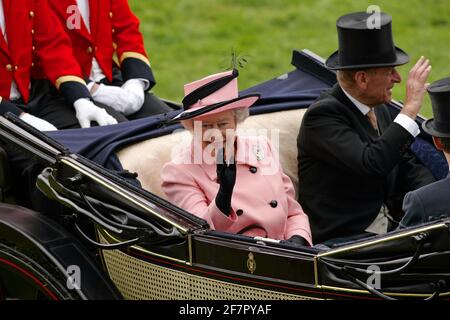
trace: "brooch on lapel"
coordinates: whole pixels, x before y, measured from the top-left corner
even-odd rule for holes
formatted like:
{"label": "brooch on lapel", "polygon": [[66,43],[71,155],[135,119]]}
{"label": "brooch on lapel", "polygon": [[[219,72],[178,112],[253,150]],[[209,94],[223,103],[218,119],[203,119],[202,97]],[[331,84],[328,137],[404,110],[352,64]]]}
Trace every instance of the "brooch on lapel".
{"label": "brooch on lapel", "polygon": [[257,160],[260,161],[264,159],[265,158],[265,154],[263,149],[262,149],[260,145],[256,145],[254,146],[253,147],[253,152]]}

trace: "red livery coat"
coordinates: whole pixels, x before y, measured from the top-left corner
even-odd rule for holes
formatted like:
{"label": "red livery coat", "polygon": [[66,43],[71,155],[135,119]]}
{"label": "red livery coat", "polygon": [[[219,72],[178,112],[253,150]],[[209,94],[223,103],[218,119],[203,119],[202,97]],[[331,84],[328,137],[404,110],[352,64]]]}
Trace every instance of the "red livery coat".
{"label": "red livery coat", "polygon": [[[113,57],[116,52],[125,81],[131,78],[142,78],[154,83],[149,61],[145,50],[142,35],[139,30],[139,20],[132,12],[126,0],[89,0],[90,18],[90,33],[81,17],[76,0],[49,0],[50,5],[58,17],[72,41],[75,56],[82,70],[84,77],[89,77],[92,67],[92,59],[95,57],[108,80],[112,82]],[[124,69],[126,59],[131,66]]]}
{"label": "red livery coat", "polygon": [[46,0],[3,0],[6,31],[8,42],[0,35],[0,96],[5,99],[9,98],[12,81],[15,81],[25,103],[29,101],[29,89],[34,61],[40,60],[42,76],[48,78],[58,89],[62,84],[75,81],[84,84],[79,66],[73,57],[71,43],[51,9],[50,9]]}

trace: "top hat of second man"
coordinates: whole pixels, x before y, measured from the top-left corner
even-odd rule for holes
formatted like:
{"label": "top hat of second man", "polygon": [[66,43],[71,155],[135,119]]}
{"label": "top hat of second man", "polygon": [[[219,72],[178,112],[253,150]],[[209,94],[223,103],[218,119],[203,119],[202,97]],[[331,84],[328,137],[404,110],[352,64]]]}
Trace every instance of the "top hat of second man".
{"label": "top hat of second man", "polygon": [[427,120],[422,123],[422,127],[424,131],[433,136],[441,138],[450,138],[450,77],[445,78],[435,82],[430,85],[427,90],[431,99],[434,118]]}
{"label": "top hat of second man", "polygon": [[326,67],[332,70],[357,69],[396,66],[408,63],[410,58],[406,52],[395,46],[392,33],[392,19],[390,15],[382,12],[379,13],[379,20],[370,13],[362,12],[357,12],[345,15],[339,18],[336,23],[338,35],[339,49],[330,56],[326,61]]}

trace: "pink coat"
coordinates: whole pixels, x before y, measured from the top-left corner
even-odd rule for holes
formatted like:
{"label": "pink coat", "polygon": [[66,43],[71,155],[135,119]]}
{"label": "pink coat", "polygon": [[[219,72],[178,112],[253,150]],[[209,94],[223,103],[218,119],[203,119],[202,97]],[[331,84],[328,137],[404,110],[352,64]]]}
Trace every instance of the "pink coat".
{"label": "pink coat", "polygon": [[192,164],[192,155],[193,145],[179,153],[179,157],[166,164],[162,171],[162,187],[169,200],[188,211],[206,220],[212,229],[251,236],[259,236],[282,240],[287,239],[294,235],[300,235],[312,244],[310,227],[308,218],[295,198],[295,192],[290,178],[282,172],[277,154],[267,139],[260,137],[238,137],[236,154],[237,174],[231,202],[232,212],[228,218],[217,207],[214,200],[219,188],[217,181],[216,165],[203,163],[197,164]]}

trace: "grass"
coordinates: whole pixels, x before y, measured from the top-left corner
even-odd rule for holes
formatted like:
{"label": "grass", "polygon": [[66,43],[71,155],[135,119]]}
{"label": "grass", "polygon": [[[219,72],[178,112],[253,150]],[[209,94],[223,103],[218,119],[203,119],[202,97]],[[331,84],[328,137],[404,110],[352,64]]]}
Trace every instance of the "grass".
{"label": "grass", "polygon": [[[241,90],[277,76],[292,69],[290,62],[292,50],[307,48],[326,58],[337,49],[337,40],[335,22],[340,15],[355,11],[365,11],[369,5],[376,4],[393,17],[393,28],[396,45],[410,54],[411,62],[398,69],[405,80],[394,89],[394,98],[403,101],[405,90],[404,84],[409,70],[421,55],[428,57],[433,66],[430,82],[450,75],[450,0],[377,0],[376,2],[363,0],[174,0],[129,0],[130,5],[141,21],[141,30],[145,37],[146,45],[158,83],[154,90],[159,96],[180,102],[183,96],[183,85],[207,75],[222,71],[230,65],[232,48],[239,54],[246,57],[248,62],[239,79]],[[421,113],[428,118],[432,115],[429,99],[427,97]]]}

